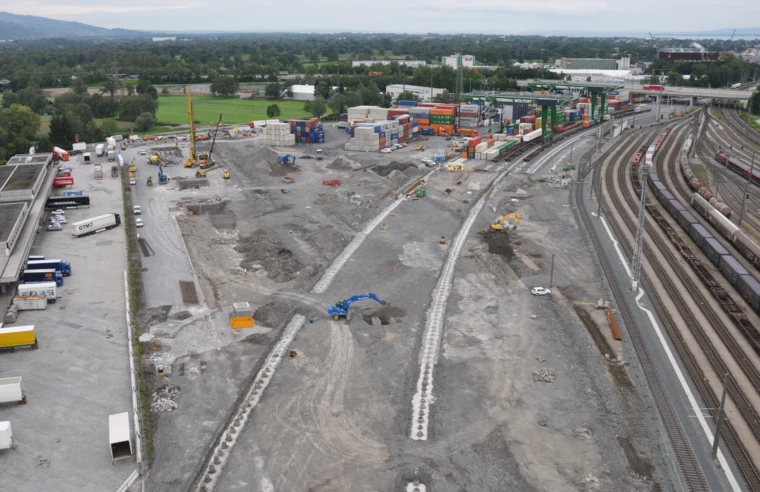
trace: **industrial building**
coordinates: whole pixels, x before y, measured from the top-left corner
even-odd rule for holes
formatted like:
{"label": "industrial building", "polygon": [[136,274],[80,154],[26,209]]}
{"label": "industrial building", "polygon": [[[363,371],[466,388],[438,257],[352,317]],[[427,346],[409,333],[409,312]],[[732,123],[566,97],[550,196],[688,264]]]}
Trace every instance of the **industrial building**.
{"label": "industrial building", "polygon": [[438,88],[433,88],[413,85],[401,84],[394,84],[386,86],[386,93],[390,95],[395,100],[404,92],[410,92],[416,96],[421,101],[430,101],[437,96],[443,93],[444,89]]}
{"label": "industrial building", "polygon": [[627,70],[630,66],[630,57],[625,57],[618,59],[582,58],[573,58],[563,57],[555,61],[555,66],[564,70]]}
{"label": "industrial building", "polygon": [[292,99],[300,101],[310,101],[314,100],[315,96],[314,89],[316,88],[312,85],[294,85],[291,87],[292,95]]}
{"label": "industrial building", "polygon": [[[458,67],[458,61],[459,55],[455,53],[454,55],[442,57],[442,64],[445,66]],[[462,66],[472,68],[475,62],[474,56],[470,55],[462,55]]]}
{"label": "industrial building", "polygon": [[720,53],[706,51],[700,48],[658,48],[658,58],[670,62],[678,62],[682,61],[689,62],[710,62],[717,61]]}
{"label": "industrial building", "polygon": [[352,62],[352,67],[365,66],[371,66],[376,64],[389,65],[394,62],[398,63],[400,65],[406,66],[414,68],[424,66],[426,66],[426,62],[421,60],[361,60]]}
{"label": "industrial building", "polygon": [[33,242],[44,207],[46,199],[50,193],[54,173],[49,172],[52,164],[52,153],[30,155],[17,155],[8,160],[7,165],[0,167],[0,292],[5,292],[8,284],[16,282],[19,277],[23,263]]}

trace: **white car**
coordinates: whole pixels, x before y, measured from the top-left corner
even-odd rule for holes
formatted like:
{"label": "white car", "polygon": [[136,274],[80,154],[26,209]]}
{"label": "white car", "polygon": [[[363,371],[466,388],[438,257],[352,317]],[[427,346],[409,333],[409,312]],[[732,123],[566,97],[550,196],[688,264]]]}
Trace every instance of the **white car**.
{"label": "white car", "polygon": [[536,296],[551,295],[551,291],[548,289],[541,287],[534,287],[531,291],[532,294]]}
{"label": "white car", "polygon": [[390,153],[392,152],[390,148],[384,148],[380,150],[382,153]]}
{"label": "white car", "polygon": [[50,219],[50,223],[55,223],[66,224],[67,222],[65,217],[63,216],[52,216]]}
{"label": "white car", "polygon": [[65,216],[65,211],[61,209],[59,209],[52,212],[51,213],[52,216],[57,216],[62,215],[60,216]]}
{"label": "white car", "polygon": [[141,148],[140,153],[140,155],[146,155],[147,152],[147,148]]}
{"label": "white car", "polygon": [[139,228],[143,227],[143,222],[141,218],[136,218],[135,221],[135,226]]}
{"label": "white car", "polygon": [[134,178],[130,178],[129,180],[129,184],[131,185],[135,185],[136,183],[136,179]]}
{"label": "white car", "polygon": [[141,208],[139,205],[135,205],[133,208],[133,211],[134,215],[141,215]]}
{"label": "white car", "polygon": [[404,147],[400,144],[396,144],[392,147],[397,150],[399,149],[401,149]]}

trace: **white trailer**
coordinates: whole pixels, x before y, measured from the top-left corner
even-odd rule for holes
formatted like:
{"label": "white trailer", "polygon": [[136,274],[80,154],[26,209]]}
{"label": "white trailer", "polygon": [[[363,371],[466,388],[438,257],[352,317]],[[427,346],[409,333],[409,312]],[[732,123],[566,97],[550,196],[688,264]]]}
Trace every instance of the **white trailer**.
{"label": "white trailer", "polygon": [[5,378],[0,378],[0,403],[12,403],[27,404],[27,398],[24,392],[22,384],[22,377],[7,377]]}
{"label": "white trailer", "polygon": [[119,214],[106,214],[103,215],[77,222],[72,225],[72,236],[79,237],[104,231],[120,225],[121,222]]}
{"label": "white trailer", "polygon": [[17,307],[19,311],[32,310],[45,310],[47,307],[47,298],[44,296],[15,296],[13,299],[13,304]]}
{"label": "white trailer", "polygon": [[57,284],[54,282],[40,282],[42,283],[24,284],[18,285],[18,296],[42,296],[46,297],[46,301],[51,304],[55,303],[57,298]]}
{"label": "white trailer", "polygon": [[88,145],[84,142],[77,142],[79,143],[75,143],[72,145],[72,149],[75,151],[82,151],[86,150],[87,146]]}
{"label": "white trailer", "polygon": [[96,147],[96,156],[98,157],[102,157],[105,153],[105,145],[103,144],[98,144]]}
{"label": "white trailer", "polygon": [[112,462],[119,459],[130,458],[133,456],[131,444],[131,435],[128,411],[122,413],[109,415],[109,440],[112,458]]}
{"label": "white trailer", "polygon": [[84,152],[83,155],[83,162],[86,163],[92,162],[91,155],[89,152]]}
{"label": "white trailer", "polygon": [[13,443],[11,423],[8,421],[0,422],[0,449],[10,449]]}

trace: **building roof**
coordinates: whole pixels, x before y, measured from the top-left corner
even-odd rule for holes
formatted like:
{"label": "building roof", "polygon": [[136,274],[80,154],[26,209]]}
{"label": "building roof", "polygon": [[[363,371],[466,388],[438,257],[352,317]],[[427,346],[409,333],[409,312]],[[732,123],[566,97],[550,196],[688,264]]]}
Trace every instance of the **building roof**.
{"label": "building roof", "polygon": [[313,95],[314,94],[315,86],[313,85],[292,85],[291,89],[293,93],[305,94],[309,94]]}
{"label": "building roof", "polygon": [[696,53],[709,52],[711,51],[697,48],[659,48],[658,52],[671,53]]}

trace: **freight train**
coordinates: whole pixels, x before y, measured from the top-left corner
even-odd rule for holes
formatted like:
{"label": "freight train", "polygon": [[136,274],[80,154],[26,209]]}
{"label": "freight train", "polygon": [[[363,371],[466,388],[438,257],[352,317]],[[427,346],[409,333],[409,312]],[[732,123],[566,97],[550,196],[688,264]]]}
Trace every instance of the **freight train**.
{"label": "freight train", "polygon": [[715,156],[715,160],[727,167],[729,169],[744,177],[745,179],[752,175],[751,181],[755,184],[760,186],[760,171],[748,164],[738,157],[727,154],[720,150]]}
{"label": "freight train", "polygon": [[732,212],[730,208],[724,203],[717,200],[710,190],[703,185],[696,176],[689,165],[688,160],[688,156],[693,140],[690,135],[685,142],[679,153],[679,161],[682,174],[689,186],[694,192],[698,194],[724,215],[729,218]]}
{"label": "freight train", "polygon": [[[652,170],[648,175],[648,185],[657,199],[678,224],[691,238],[697,246],[720,271],[723,275],[737,290],[741,296],[754,311],[760,313],[760,284],[722,245],[705,227],[701,225],[695,217],[668,191],[652,167],[654,154],[659,145],[651,145],[648,149],[646,155],[646,163]],[[697,198],[710,207],[713,211],[712,218],[729,222],[720,213],[699,195],[695,193],[691,196],[693,200]],[[758,263],[753,262],[757,269]]]}

